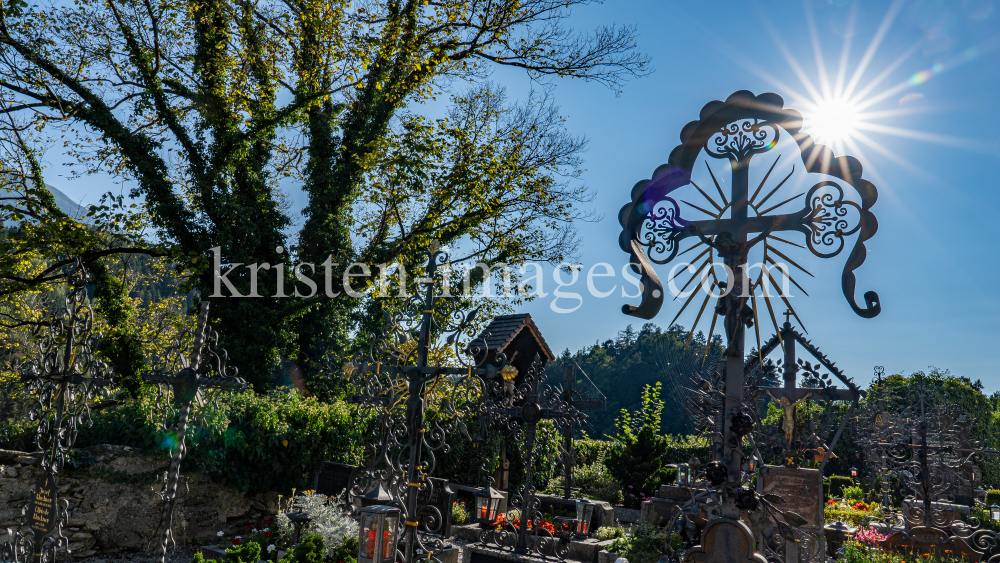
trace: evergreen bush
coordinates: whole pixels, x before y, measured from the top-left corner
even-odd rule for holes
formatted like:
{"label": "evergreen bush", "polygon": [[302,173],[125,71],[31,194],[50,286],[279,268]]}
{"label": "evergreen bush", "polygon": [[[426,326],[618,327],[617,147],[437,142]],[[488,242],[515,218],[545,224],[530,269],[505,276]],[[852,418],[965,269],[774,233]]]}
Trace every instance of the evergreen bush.
{"label": "evergreen bush", "polygon": [[845,488],[854,486],[854,480],[850,477],[838,475],[831,475],[829,479],[828,493],[830,497],[843,497],[843,493]]}
{"label": "evergreen bush", "polygon": [[605,460],[605,464],[610,473],[620,484],[623,495],[624,505],[629,508],[639,508],[644,499],[652,496],[668,476],[663,460],[669,446],[669,439],[659,434],[661,417],[664,404],[660,397],[661,384],[647,385],[642,394],[642,406],[636,417],[624,409],[616,424],[618,431],[615,445],[609,452]]}

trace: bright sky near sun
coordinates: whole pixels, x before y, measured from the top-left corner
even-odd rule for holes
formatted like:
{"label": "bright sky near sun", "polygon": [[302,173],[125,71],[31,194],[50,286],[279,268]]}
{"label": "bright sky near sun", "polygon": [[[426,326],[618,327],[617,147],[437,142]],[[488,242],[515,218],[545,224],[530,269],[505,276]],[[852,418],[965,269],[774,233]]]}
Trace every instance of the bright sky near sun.
{"label": "bright sky near sun", "polygon": [[[621,268],[629,258],[618,246],[618,212],[635,182],[648,178],[679,142],[679,132],[709,100],[723,100],[734,91],[775,92],[805,116],[805,131],[840,154],[857,156],[880,196],[872,210],[880,223],[878,233],[869,241],[867,262],[857,270],[859,302],[864,291],[877,290],[882,301],[882,315],[868,321],[855,315],[842,295],[840,275],[848,252],[823,261],[804,251],[796,258],[816,276],[803,281],[809,296],[793,291],[793,304],[808,331],[808,337],[857,382],[868,383],[874,365],[884,365],[888,373],[908,373],[934,366],[983,381],[988,390],[1000,390],[1000,371],[989,355],[1000,334],[1000,291],[989,285],[1000,273],[995,214],[1000,202],[995,172],[1000,156],[1000,0],[911,0],[907,1],[793,0],[702,2],[609,0],[575,10],[572,23],[579,30],[610,23],[638,25],[640,48],[652,57],[653,74],[628,84],[619,98],[599,85],[557,80],[554,92],[571,132],[589,137],[584,180],[596,193],[592,208],[604,215],[601,221],[579,225],[583,276],[569,291],[582,294],[583,304],[571,314],[552,311],[552,269],[547,270],[546,297],[526,305],[553,350],[575,349],[611,338],[631,323],[637,329],[644,321],[621,314],[621,305],[639,300],[622,296]],[[47,180],[78,200],[93,204],[108,186],[89,178],[68,182],[57,176],[62,169],[52,155]],[[504,68],[492,78],[507,85],[509,95],[523,99],[536,86],[519,71]],[[586,271],[598,262],[611,263],[618,275],[594,281],[598,291],[616,290],[603,299],[587,294]],[[654,322],[665,327],[680,307],[669,299]],[[299,209],[304,202],[301,192],[290,186],[289,194]],[[686,313],[677,322],[690,327],[695,315]],[[765,323],[760,337],[768,339],[773,329]],[[557,305],[573,308],[572,298]]]}
{"label": "bright sky near sun", "polygon": [[[907,2],[826,0],[749,2],[609,2],[577,12],[579,29],[607,22],[637,24],[641,49],[651,55],[655,73],[628,85],[620,97],[581,83],[560,84],[556,93],[571,130],[589,137],[585,181],[597,191],[593,206],[605,216],[600,223],[581,225],[583,274],[595,262],[607,261],[619,269],[628,256],[618,248],[618,209],[628,201],[630,188],[666,161],[683,125],[697,118],[703,104],[741,90],[777,93],[805,116],[805,130],[837,153],[857,156],[880,195],[873,209],[880,231],[867,243],[868,261],[857,271],[859,301],[864,290],[878,291],[884,310],[871,321],[856,316],[843,297],[840,275],[848,252],[824,261],[804,251],[793,257],[816,275],[802,283],[809,296],[793,291],[792,302],[812,340],[851,377],[867,384],[874,365],[884,365],[889,373],[908,373],[934,366],[983,381],[988,390],[1000,390],[1000,370],[988,356],[1000,334],[1000,294],[988,285],[998,274],[995,211],[1000,203],[995,172],[1000,160],[1000,4],[986,0],[911,0]],[[610,338],[630,323],[637,329],[644,321],[622,315],[620,305],[639,301],[620,297],[621,271],[615,279],[595,280],[598,290],[619,289],[604,300],[587,295],[584,277],[576,284],[585,301],[574,314],[556,314],[550,309],[551,297],[526,305],[553,349],[577,348]],[[667,325],[680,307],[680,301],[667,301],[654,323]],[[530,88],[528,81],[502,74],[511,92]],[[686,311],[677,322],[690,328],[697,311]],[[763,340],[774,332],[768,321],[761,326]]]}

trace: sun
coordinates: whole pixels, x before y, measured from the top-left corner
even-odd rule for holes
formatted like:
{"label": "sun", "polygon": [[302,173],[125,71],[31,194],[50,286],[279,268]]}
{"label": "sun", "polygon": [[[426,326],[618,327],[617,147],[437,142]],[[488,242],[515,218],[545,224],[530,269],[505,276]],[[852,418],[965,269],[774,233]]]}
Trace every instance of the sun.
{"label": "sun", "polygon": [[805,112],[804,119],[804,131],[810,134],[816,142],[838,148],[850,143],[857,135],[860,122],[860,112],[858,107],[846,99],[823,99],[816,104],[809,104],[814,106]]}

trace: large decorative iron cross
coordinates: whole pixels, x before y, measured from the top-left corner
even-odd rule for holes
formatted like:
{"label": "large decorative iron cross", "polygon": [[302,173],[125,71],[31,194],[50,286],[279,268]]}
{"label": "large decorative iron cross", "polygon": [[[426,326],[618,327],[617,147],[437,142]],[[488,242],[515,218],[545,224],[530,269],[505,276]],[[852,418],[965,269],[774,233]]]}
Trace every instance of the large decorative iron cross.
{"label": "large decorative iron cross", "polygon": [[[700,119],[687,124],[680,133],[682,143],[671,152],[668,162],[655,171],[652,179],[639,182],[632,189],[631,200],[618,214],[623,229],[619,239],[620,247],[631,255],[632,267],[642,278],[642,303],[623,306],[624,313],[646,319],[654,318],[663,304],[664,288],[652,265],[669,263],[679,256],[702,248],[691,261],[694,270],[682,293],[700,276],[707,292],[691,331],[693,335],[710,299],[717,299],[709,332],[713,333],[717,316],[722,316],[727,337],[725,379],[725,417],[742,409],[745,329],[756,326],[759,347],[758,296],[766,305],[776,332],[778,328],[768,289],[779,286],[768,267],[781,267],[777,259],[803,271],[777,244],[805,247],[782,237],[797,231],[805,236],[805,245],[816,256],[826,258],[838,255],[845,246],[845,237],[858,235],[842,274],[842,287],[849,304],[857,314],[868,319],[880,313],[879,295],[872,291],[864,293],[865,308],[856,304],[854,271],[865,261],[865,242],[877,231],[877,222],[870,210],[877,198],[876,188],[862,177],[862,165],[850,156],[835,157],[831,150],[799,132],[802,122],[801,114],[785,108],[779,95],[768,93],[759,96],[740,90],[723,102],[714,100],[702,108]],[[724,443],[733,446],[718,456],[729,467],[729,482],[738,481],[742,454],[728,424],[724,424]],[[696,165],[703,162],[718,197],[712,196],[693,179]],[[763,254],[760,274],[751,281],[748,270],[748,255],[756,246]],[[770,153],[775,159],[759,170],[750,168],[754,157]],[[791,171],[780,179],[771,177],[783,155]],[[729,169],[730,187],[728,198],[716,173]],[[723,259],[727,279],[719,279],[715,272],[715,257]],[[701,295],[692,290],[677,316]],[[685,213],[699,213],[709,218],[692,220],[682,217],[682,203]],[[726,517],[738,514],[732,502],[727,502]],[[780,294],[782,300],[798,320],[786,295]],[[694,243],[681,252],[683,241]],[[801,290],[791,274],[785,274]],[[757,185],[751,192],[751,177]],[[690,201],[700,197],[701,205]]]}
{"label": "large decorative iron cross", "polygon": [[67,277],[70,288],[65,298],[65,306],[54,314],[38,341],[39,357],[21,367],[19,378],[34,401],[29,413],[29,419],[38,421],[36,443],[42,452],[41,463],[42,476],[33,492],[27,513],[34,540],[27,543],[27,537],[18,533],[12,548],[19,555],[32,547],[36,562],[51,561],[59,544],[69,552],[69,543],[62,531],[68,520],[67,506],[60,506],[55,479],[65,460],[65,451],[74,445],[79,425],[91,425],[90,406],[95,399],[106,397],[114,375],[109,366],[94,355],[101,337],[93,332],[94,310],[86,303],[89,275],[79,259]]}
{"label": "large decorative iron cross", "polygon": [[[186,357],[180,352],[181,342],[176,342],[162,363],[143,375],[144,380],[159,386],[160,392],[159,399],[166,413],[165,429],[173,436],[175,441],[171,450],[170,463],[161,493],[164,501],[157,533],[159,541],[155,563],[164,563],[168,544],[173,542],[172,517],[177,494],[181,463],[186,452],[186,431],[194,408],[205,403],[204,391],[224,389],[241,390],[246,388],[246,382],[237,376],[237,368],[227,366],[228,356],[225,350],[215,348],[219,336],[208,325],[209,302],[202,302],[199,312],[190,355]],[[168,425],[173,413],[177,413],[177,422],[172,426]]]}

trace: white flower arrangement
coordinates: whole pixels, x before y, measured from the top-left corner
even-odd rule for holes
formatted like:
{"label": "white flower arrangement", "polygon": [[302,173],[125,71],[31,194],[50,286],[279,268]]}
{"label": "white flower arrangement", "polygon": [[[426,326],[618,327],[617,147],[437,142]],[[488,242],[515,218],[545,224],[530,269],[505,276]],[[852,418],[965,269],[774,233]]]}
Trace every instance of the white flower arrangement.
{"label": "white flower arrangement", "polygon": [[[327,496],[306,492],[308,493],[294,497],[289,506],[289,511],[296,511],[300,509],[310,515],[312,519],[302,530],[303,535],[307,533],[314,533],[322,536],[328,555],[332,555],[334,551],[342,542],[344,538],[358,534],[358,524],[346,514],[342,504],[331,500]],[[290,536],[294,535],[294,528],[285,513],[279,513],[276,518],[276,526]]]}
{"label": "white flower arrangement", "polygon": [[277,549],[275,544],[269,544],[267,547],[267,552],[269,553],[273,552]]}
{"label": "white flower arrangement", "polygon": [[223,531],[219,531],[218,533],[217,531],[217,536],[221,538],[222,537],[224,536],[224,532]]}

